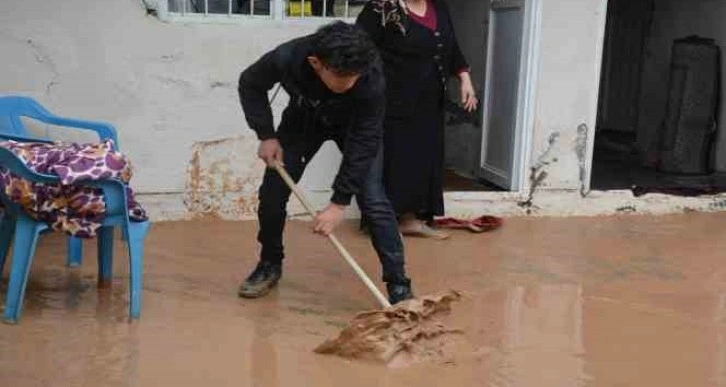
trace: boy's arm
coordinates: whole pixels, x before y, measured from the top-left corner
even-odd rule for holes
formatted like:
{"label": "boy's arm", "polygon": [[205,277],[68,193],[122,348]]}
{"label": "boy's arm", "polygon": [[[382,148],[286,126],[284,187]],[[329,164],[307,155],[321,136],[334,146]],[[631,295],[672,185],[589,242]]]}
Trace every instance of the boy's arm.
{"label": "boy's arm", "polygon": [[337,175],[333,184],[334,193],[331,199],[332,203],[345,206],[350,204],[352,197],[361,191],[369,174],[372,162],[377,154],[383,135],[383,124],[385,109],[385,97],[382,87],[380,92],[374,93],[360,102],[360,109],[356,121],[346,136],[343,153],[343,158]]}
{"label": "boy's arm", "polygon": [[276,51],[273,50],[264,55],[257,61],[242,72],[239,78],[238,92],[245,118],[250,128],[256,132],[258,139],[262,141],[276,137],[274,126],[272,110],[270,104],[267,93],[275,84],[281,80],[281,71],[280,66],[276,58]]}

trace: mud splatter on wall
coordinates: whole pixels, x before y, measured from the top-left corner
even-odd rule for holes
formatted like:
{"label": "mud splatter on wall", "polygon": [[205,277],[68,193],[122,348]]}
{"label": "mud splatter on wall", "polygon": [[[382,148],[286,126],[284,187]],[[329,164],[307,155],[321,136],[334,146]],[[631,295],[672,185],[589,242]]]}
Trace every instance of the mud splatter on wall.
{"label": "mud splatter on wall", "polygon": [[256,156],[257,146],[256,142],[244,137],[237,137],[212,141],[198,142],[193,145],[191,160],[188,167],[186,187],[184,201],[188,211],[195,217],[204,217],[209,216],[225,219],[249,219],[255,217],[258,203],[258,190],[264,171],[264,165]]}

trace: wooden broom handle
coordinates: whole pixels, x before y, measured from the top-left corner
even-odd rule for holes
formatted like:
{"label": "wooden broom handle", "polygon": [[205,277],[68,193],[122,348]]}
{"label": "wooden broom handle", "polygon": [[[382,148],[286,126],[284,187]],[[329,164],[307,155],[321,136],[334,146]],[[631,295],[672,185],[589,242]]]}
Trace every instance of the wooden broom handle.
{"label": "wooden broom handle", "polygon": [[[332,233],[326,235],[330,241],[359,277],[374,295],[380,304],[385,308],[391,307],[390,303],[387,299],[375,285],[358,264],[352,256]],[[309,215],[315,218],[316,214],[314,207],[308,200],[284,168],[278,161],[272,165],[305,208]]]}

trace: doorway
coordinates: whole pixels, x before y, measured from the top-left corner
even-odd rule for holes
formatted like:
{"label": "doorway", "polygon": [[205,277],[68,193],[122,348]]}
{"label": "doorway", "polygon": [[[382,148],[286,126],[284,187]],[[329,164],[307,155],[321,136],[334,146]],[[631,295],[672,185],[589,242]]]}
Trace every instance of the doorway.
{"label": "doorway", "polygon": [[459,108],[459,89],[456,81],[451,84],[447,98],[446,159],[447,173],[446,190],[451,191],[518,191],[523,188],[533,122],[540,10],[540,0],[494,0],[490,1],[448,0],[459,44],[471,67],[472,80],[479,95],[480,106],[476,114],[467,114]]}
{"label": "doorway", "polygon": [[591,187],[598,190],[629,189],[638,194],[657,192],[689,196],[726,191],[725,170],[726,146],[722,145],[724,98],[719,98],[722,88],[724,65],[720,60],[720,47],[726,40],[726,27],[722,24],[726,13],[726,2],[703,0],[609,0],[603,54]]}

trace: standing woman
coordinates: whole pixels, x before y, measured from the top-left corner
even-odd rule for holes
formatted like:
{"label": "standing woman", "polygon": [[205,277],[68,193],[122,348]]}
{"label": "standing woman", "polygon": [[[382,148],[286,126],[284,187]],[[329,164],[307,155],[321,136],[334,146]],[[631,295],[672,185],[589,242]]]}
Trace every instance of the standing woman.
{"label": "standing woman", "polygon": [[429,227],[427,223],[437,216],[444,215],[443,190],[444,168],[444,108],[446,85],[449,76],[457,76],[460,81],[461,102],[468,112],[475,110],[478,104],[470,77],[468,65],[458,45],[448,9],[444,0],[370,0],[359,14],[356,23],[367,31],[379,48],[384,63],[387,89],[387,103],[384,127],[385,133],[385,184],[387,193],[399,217],[399,227],[402,234],[442,239],[449,236]]}

